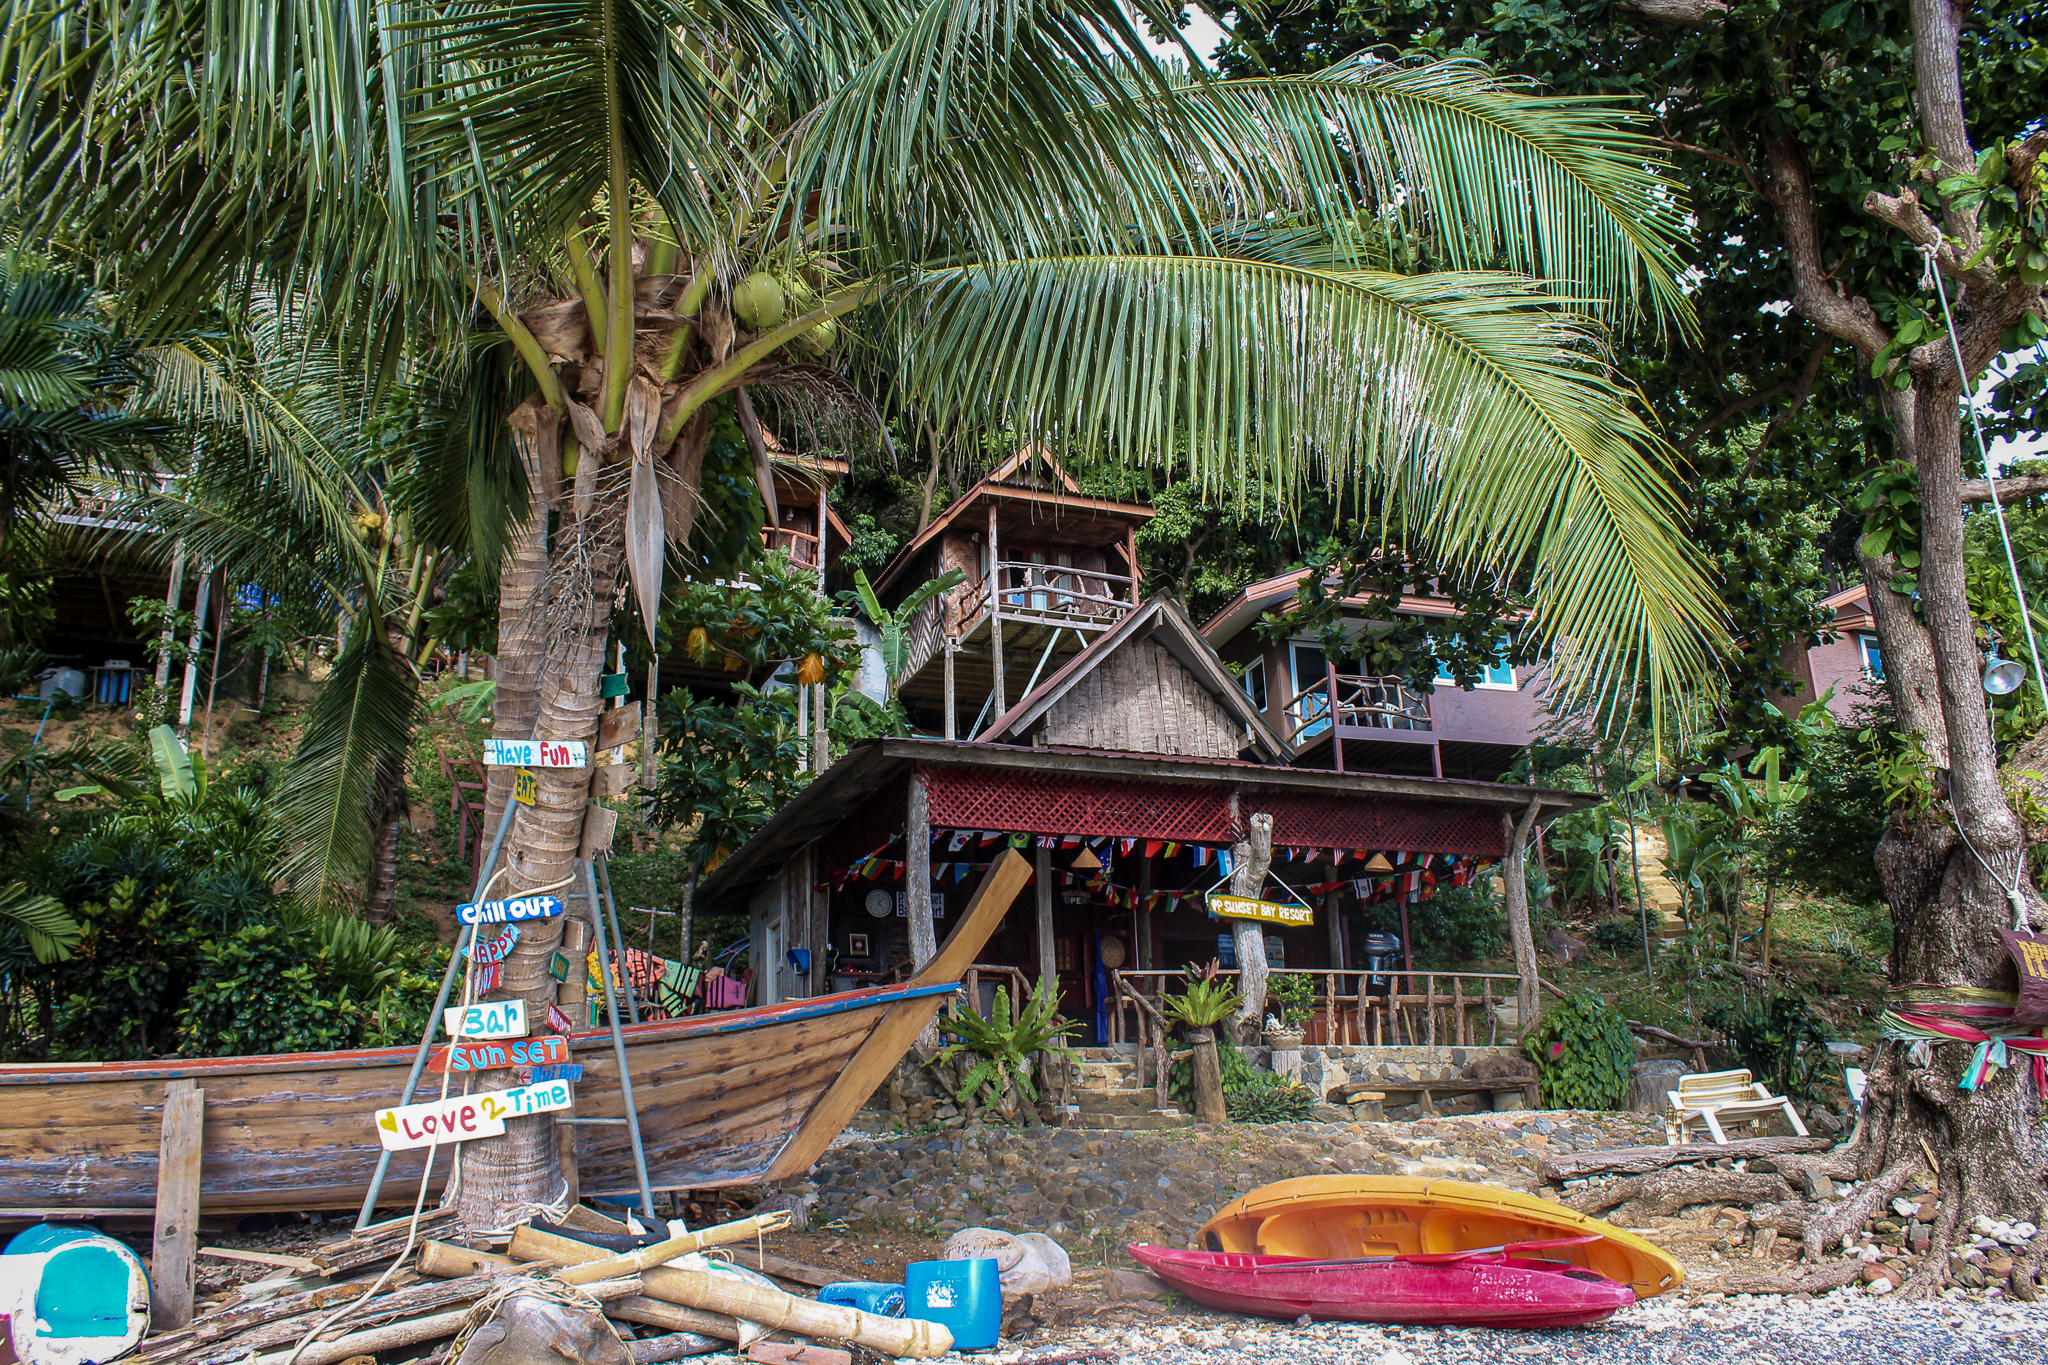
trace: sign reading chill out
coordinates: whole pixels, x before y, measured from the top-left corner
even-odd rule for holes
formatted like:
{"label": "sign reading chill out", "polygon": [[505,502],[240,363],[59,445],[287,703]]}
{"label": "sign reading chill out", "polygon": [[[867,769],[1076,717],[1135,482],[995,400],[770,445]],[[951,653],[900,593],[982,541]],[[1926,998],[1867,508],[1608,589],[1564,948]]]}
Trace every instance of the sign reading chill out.
{"label": "sign reading chill out", "polygon": [[493,924],[554,918],[563,914],[564,906],[560,899],[550,894],[509,899],[459,904],[456,911],[459,922],[466,924]]}

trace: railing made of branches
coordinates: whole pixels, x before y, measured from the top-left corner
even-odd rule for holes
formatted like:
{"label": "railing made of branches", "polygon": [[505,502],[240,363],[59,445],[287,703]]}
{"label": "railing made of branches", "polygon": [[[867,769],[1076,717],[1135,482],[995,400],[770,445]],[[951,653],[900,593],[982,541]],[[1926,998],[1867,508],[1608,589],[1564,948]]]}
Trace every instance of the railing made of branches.
{"label": "railing made of branches", "polygon": [[[1503,1036],[1497,1006],[1514,1001],[1519,978],[1512,974],[1429,970],[1416,972],[1274,968],[1268,978],[1307,977],[1316,985],[1314,1016],[1320,1020],[1326,1045],[1405,1046],[1453,1046],[1496,1045]],[[1154,1018],[1164,1014],[1163,996],[1184,978],[1178,971],[1120,969],[1110,974],[1115,984],[1109,1024],[1112,1045],[1127,1041],[1124,1012],[1128,1001],[1141,1002]],[[1142,1037],[1142,1019],[1129,1030],[1133,1041]],[[1218,974],[1235,981],[1242,973],[1232,969]]]}

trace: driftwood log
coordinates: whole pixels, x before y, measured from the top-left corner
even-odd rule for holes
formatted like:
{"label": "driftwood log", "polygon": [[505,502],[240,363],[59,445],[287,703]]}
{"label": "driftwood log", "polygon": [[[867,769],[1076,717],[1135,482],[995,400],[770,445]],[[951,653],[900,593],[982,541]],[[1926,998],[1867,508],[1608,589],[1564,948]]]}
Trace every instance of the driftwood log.
{"label": "driftwood log", "polygon": [[196,1318],[188,1328],[147,1338],[139,1350],[137,1360],[148,1362],[166,1360],[231,1337],[243,1331],[277,1320],[297,1317],[313,1311],[325,1311],[366,1294],[371,1286],[367,1280],[322,1286],[318,1289],[278,1295],[221,1309]]}
{"label": "driftwood log", "polygon": [[[324,1305],[309,1305],[304,1312],[235,1328],[213,1328],[204,1339],[189,1342],[181,1349],[155,1352],[146,1357],[151,1365],[196,1363],[228,1353],[260,1352],[296,1341],[316,1326],[347,1298],[332,1298]],[[476,1275],[458,1279],[423,1282],[358,1303],[344,1319],[355,1329],[365,1330],[473,1301],[486,1293],[502,1278],[502,1272],[496,1275]]]}
{"label": "driftwood log", "polygon": [[[607,1315],[621,1320],[683,1332],[714,1336],[728,1342],[738,1342],[740,1335],[738,1324],[731,1316],[676,1305],[656,1297],[669,1268],[652,1266],[641,1274],[646,1293],[607,1304]],[[510,1256],[478,1251],[441,1242],[430,1242],[422,1244],[420,1264],[424,1274],[465,1276],[485,1267],[513,1267],[517,1265]],[[602,1250],[550,1234],[535,1234],[579,1248],[593,1259],[603,1254]]]}
{"label": "driftwood log", "polygon": [[[308,1258],[326,1275],[331,1278],[393,1258],[407,1245],[413,1217],[408,1215],[371,1225],[347,1237],[324,1244],[309,1253]],[[425,1239],[454,1217],[454,1208],[448,1207],[424,1211],[419,1220],[419,1235]]]}
{"label": "driftwood log", "polygon": [[1822,1293],[1847,1285],[1859,1277],[1864,1267],[1861,1261],[1852,1260],[1817,1266],[1794,1266],[1779,1274],[1737,1271],[1707,1280],[1697,1279],[1689,1282],[1687,1288],[1696,1293],[1717,1292],[1728,1294],[1769,1294]]}
{"label": "driftwood log", "polygon": [[689,1332],[681,1332],[670,1335],[626,1342],[632,1365],[655,1365],[695,1355],[727,1349],[728,1343],[717,1338]]}
{"label": "driftwood log", "polygon": [[[365,1331],[352,1332],[330,1341],[314,1342],[299,1354],[295,1365],[333,1365],[356,1356],[369,1355],[454,1335],[462,1326],[470,1310],[466,1307],[428,1316],[400,1321]],[[582,1285],[582,1291],[598,1301],[626,1298],[638,1294],[643,1286],[637,1277],[625,1277]],[[287,1365],[294,1352],[286,1350],[255,1357],[249,1365]],[[485,1290],[479,1289],[473,1297],[481,1297]]]}
{"label": "driftwood log", "polygon": [[1676,1146],[1641,1146],[1549,1154],[1538,1158],[1537,1171],[1543,1180],[1558,1181],[1604,1174],[1637,1175],[1678,1165],[1725,1159],[1773,1158],[1826,1151],[1834,1144],[1826,1138],[1772,1137],[1737,1141],[1726,1144],[1688,1144]]}

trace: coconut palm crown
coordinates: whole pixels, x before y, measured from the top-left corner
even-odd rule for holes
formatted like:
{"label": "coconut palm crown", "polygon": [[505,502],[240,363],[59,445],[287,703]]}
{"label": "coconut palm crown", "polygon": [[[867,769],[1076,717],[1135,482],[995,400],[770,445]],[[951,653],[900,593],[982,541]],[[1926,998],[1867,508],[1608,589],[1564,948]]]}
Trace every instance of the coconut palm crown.
{"label": "coconut palm crown", "polygon": [[[938,423],[994,424],[1085,456],[1160,463],[1177,453],[1204,485],[1289,495],[1315,480],[1332,483],[1464,572],[1522,575],[1561,682],[1598,704],[1686,688],[1709,672],[1718,625],[1700,561],[1679,532],[1669,452],[1601,359],[1608,328],[1691,329],[1675,252],[1685,208],[1650,139],[1606,105],[1548,96],[1470,64],[1345,63],[1315,76],[1224,81],[1158,59],[1146,32],[1173,33],[1180,5],[1159,0],[399,0],[0,0],[7,14],[0,196],[26,231],[77,233],[121,248],[123,286],[145,316],[172,312],[250,267],[312,304],[376,372],[423,352],[460,358],[482,330],[511,340],[532,388],[510,417],[535,509],[503,563],[498,734],[583,739],[595,729],[611,599],[623,572],[651,622],[668,542],[691,537],[714,402],[733,404],[760,467],[766,459],[755,398],[862,418],[852,374],[871,361]],[[569,877],[587,797],[585,774],[546,774],[506,847],[514,887],[540,889]],[[464,1217],[560,1196],[551,1124],[464,1156]],[[505,963],[504,993],[546,998],[552,938],[536,932]]]}

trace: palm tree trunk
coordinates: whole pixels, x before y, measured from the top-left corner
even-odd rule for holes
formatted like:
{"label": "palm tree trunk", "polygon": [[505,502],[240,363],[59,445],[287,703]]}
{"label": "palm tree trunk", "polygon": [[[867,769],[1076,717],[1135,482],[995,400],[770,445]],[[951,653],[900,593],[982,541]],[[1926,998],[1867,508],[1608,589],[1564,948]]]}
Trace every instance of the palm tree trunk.
{"label": "palm tree trunk", "polygon": [[[516,533],[501,570],[498,641],[495,672],[497,683],[493,716],[493,737],[503,739],[534,738],[534,722],[538,713],[541,653],[536,635],[544,615],[544,595],[548,572],[548,511],[533,504],[527,522]],[[511,780],[508,770],[488,770],[485,828],[494,831],[510,796]]]}
{"label": "palm tree trunk", "polygon": [[377,830],[372,849],[370,885],[365,903],[365,917],[372,924],[388,923],[395,918],[399,828],[407,810],[403,767],[391,766],[381,775],[377,797]]}
{"label": "palm tree trunk", "polygon": [[[612,499],[581,518],[564,517],[543,576],[529,572],[539,536],[522,536],[512,555],[525,580],[505,583],[501,607],[499,708],[495,726],[500,736],[593,742],[602,704],[599,690],[622,551],[621,510]],[[567,1192],[555,1122],[547,1114],[509,1121],[504,1137],[464,1147],[458,1221],[472,1229],[505,1227],[523,1205],[555,1202]],[[519,811],[508,837],[496,895],[573,894],[581,885],[572,881],[588,800],[590,769],[538,769],[536,803]],[[563,918],[524,925],[518,944],[504,962],[501,987],[491,998],[526,1000],[530,1017],[543,1017],[556,992],[547,965],[562,936]],[[484,1073],[485,1088],[505,1088],[510,1072]],[[528,695],[535,699],[530,722],[523,727],[518,717]],[[509,699],[506,688],[510,679],[520,680]]]}

